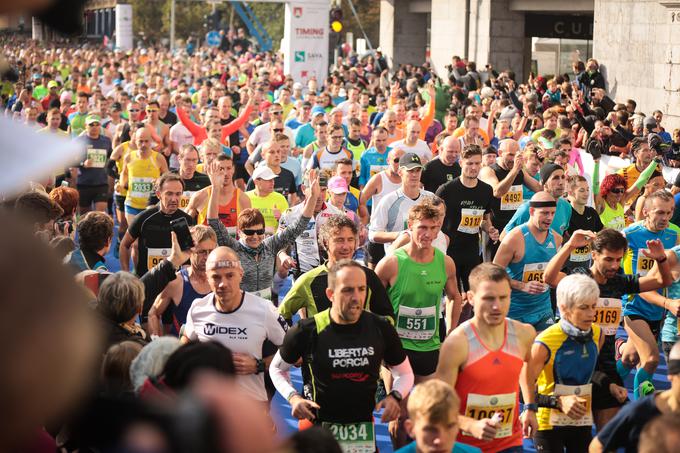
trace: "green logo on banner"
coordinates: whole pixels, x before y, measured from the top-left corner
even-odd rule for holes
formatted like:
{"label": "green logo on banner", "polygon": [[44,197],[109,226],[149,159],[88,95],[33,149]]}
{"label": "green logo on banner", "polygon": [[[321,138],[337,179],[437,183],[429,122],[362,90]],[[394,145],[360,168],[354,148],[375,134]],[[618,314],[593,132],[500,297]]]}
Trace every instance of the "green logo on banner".
{"label": "green logo on banner", "polygon": [[305,62],[306,58],[305,57],[305,51],[295,51],[294,54],[294,61],[297,62]]}

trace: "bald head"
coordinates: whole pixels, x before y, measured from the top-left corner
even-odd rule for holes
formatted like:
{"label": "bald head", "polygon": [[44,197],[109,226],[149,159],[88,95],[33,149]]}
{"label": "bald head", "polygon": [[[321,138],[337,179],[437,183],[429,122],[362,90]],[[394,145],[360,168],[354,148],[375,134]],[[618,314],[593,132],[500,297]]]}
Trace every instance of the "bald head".
{"label": "bald head", "polygon": [[505,139],[501,141],[498,149],[500,154],[502,155],[508,152],[516,153],[520,150],[519,144],[516,140],[512,139]]}
{"label": "bald head", "polygon": [[135,142],[138,149],[143,151],[147,151],[151,149],[151,133],[147,128],[143,127],[135,130]]}
{"label": "bald head", "polygon": [[214,249],[209,255],[206,264],[206,269],[211,270],[226,268],[241,268],[239,257],[233,249],[225,246],[221,246]]}
{"label": "bald head", "polygon": [[533,195],[530,201],[530,219],[529,223],[541,232],[549,231],[553,219],[556,211],[556,201],[550,193],[542,191]]}
{"label": "bald head", "polygon": [[453,165],[457,160],[460,154],[461,150],[460,142],[458,138],[451,136],[447,136],[442,142],[441,146],[440,159],[444,164],[449,165]]}

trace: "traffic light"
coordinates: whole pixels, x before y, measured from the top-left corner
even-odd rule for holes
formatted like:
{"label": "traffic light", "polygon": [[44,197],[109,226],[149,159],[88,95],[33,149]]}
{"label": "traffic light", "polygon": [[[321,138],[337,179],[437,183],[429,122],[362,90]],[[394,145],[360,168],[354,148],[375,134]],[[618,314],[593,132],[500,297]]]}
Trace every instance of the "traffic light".
{"label": "traffic light", "polygon": [[332,30],[336,33],[340,33],[343,28],[343,13],[341,8],[336,7],[331,9],[330,14],[330,25]]}

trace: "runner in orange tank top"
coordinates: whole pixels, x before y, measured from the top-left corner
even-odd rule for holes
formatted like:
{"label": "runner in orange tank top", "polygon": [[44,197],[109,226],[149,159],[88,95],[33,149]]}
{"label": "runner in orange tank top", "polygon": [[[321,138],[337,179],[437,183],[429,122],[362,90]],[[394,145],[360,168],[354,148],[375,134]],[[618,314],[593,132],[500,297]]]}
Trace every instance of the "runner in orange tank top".
{"label": "runner in orange tank top", "polygon": [[504,268],[491,263],[484,263],[473,269],[469,277],[470,289],[467,300],[473,304],[474,317],[456,328],[443,343],[436,375],[455,389],[461,401],[459,422],[461,429],[457,441],[480,448],[483,452],[522,452],[522,427],[519,420],[519,377],[524,363],[528,357],[536,332],[532,326],[505,318],[509,310],[511,288],[510,280]]}

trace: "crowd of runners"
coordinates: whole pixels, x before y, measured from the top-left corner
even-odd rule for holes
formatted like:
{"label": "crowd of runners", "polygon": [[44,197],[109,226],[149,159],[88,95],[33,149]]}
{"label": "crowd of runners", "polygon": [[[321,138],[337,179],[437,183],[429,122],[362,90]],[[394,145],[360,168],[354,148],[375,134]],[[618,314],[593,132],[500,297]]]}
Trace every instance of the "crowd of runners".
{"label": "crowd of runners", "polygon": [[[4,362],[16,372],[0,379],[12,415],[0,432],[20,443],[17,451],[218,451],[375,452],[377,421],[388,423],[393,450],[405,452],[521,452],[530,437],[538,452],[673,452],[680,446],[680,347],[677,343],[680,294],[680,130],[666,131],[662,111],[640,112],[634,100],[610,99],[596,60],[574,61],[572,73],[520,80],[512,70],[478,69],[474,63],[454,56],[446,72],[437,74],[429,64],[395,66],[382,53],[338,59],[326,80],[299,81],[284,73],[282,56],[245,50],[199,47],[190,52],[148,48],[124,52],[92,47],[56,46],[12,39],[3,42],[3,53],[20,80],[2,82],[0,93],[5,115],[42,133],[74,140],[84,149],[80,159],[26,184],[19,196],[6,197],[0,245],[8,277],[3,329],[16,334]],[[286,440],[277,435],[269,410],[276,392],[287,401],[300,430]],[[654,377],[663,358],[667,371]]]}

